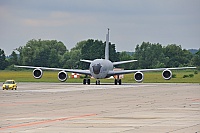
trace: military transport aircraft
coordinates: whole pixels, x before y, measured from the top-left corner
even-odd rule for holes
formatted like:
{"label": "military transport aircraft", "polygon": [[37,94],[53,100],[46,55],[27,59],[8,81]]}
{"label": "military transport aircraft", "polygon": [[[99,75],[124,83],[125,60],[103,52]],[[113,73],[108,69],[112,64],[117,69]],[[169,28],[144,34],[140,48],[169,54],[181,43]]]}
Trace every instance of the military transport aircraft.
{"label": "military transport aircraft", "polygon": [[43,70],[55,70],[60,71],[58,74],[58,79],[62,82],[66,81],[68,77],[67,71],[68,72],[70,72],[82,74],[86,75],[86,79],[83,79],[83,84],[90,84],[90,80],[87,76],[91,76],[95,78],[96,80],[96,85],[99,85],[100,83],[100,79],[112,77],[111,76],[117,75],[117,77],[114,81],[114,84],[117,85],[117,84],[121,85],[122,83],[121,79],[118,76],[122,74],[135,73],[134,76],[135,81],[140,82],[142,82],[144,78],[143,72],[150,71],[163,71],[162,73],[162,77],[166,80],[170,80],[172,76],[172,74],[171,70],[186,69],[193,69],[197,67],[187,67],[167,68],[163,68],[149,69],[129,70],[125,70],[115,71],[113,70],[115,65],[116,65],[133,62],[138,61],[136,60],[132,60],[115,62],[111,62],[109,59],[109,30],[108,28],[108,32],[106,35],[106,40],[105,55],[105,59],[96,59],[92,61],[93,60],[81,60],[79,61],[90,63],[89,70],[72,69],[54,68],[43,67],[25,66],[21,66],[15,65],[15,67],[26,68],[34,69],[33,72],[33,74],[34,78],[39,79],[41,78],[43,74]]}

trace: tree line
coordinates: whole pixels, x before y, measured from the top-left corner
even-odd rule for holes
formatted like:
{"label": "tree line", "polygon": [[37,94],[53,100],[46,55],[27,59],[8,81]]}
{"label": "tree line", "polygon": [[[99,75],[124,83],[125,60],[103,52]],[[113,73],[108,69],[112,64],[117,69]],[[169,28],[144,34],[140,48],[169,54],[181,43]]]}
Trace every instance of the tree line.
{"label": "tree line", "polygon": [[[88,69],[89,65],[88,63],[80,62],[80,58],[81,59],[93,60],[97,58],[105,58],[104,55],[106,42],[90,39],[79,42],[75,45],[76,46],[69,51],[64,44],[60,41],[54,40],[44,40],[38,39],[40,40],[31,39],[33,40],[28,41],[25,46],[21,46],[14,51],[12,53],[7,59],[5,55],[4,50],[0,49],[0,70],[11,69],[15,70],[16,68],[13,67],[14,63],[16,65],[40,66],[47,67],[70,68],[75,69]],[[195,66],[200,66],[200,48],[197,53],[193,54],[187,50],[182,48],[180,45],[172,44],[164,46],[158,43],[154,43],[144,42],[140,45],[136,45],[135,50],[133,54],[126,52],[116,52],[115,44],[109,43],[110,60],[114,62],[115,61],[119,61],[135,59],[139,61],[133,63],[125,64],[118,66],[119,67],[126,69],[154,68],[167,67]],[[15,52],[18,51],[18,53]]]}

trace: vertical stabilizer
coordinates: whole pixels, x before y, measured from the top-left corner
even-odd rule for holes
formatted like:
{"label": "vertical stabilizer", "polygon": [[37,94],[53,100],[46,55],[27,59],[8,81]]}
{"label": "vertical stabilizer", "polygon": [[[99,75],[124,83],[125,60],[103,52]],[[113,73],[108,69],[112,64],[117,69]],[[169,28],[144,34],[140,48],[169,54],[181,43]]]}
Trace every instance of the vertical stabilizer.
{"label": "vertical stabilizer", "polygon": [[106,35],[106,41],[105,54],[105,59],[108,60],[109,60],[109,27],[108,29],[108,33]]}

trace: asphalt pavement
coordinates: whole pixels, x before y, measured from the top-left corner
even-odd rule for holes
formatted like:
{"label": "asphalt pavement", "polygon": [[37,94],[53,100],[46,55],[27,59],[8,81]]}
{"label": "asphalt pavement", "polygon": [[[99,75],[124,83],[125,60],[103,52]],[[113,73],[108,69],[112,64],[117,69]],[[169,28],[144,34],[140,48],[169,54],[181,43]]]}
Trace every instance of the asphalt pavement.
{"label": "asphalt pavement", "polygon": [[71,84],[67,83],[18,83],[18,90],[0,90],[0,132],[3,133],[13,132],[28,133],[95,133],[173,133],[200,133],[200,84],[139,84],[132,84],[114,85],[110,84],[94,85]]}

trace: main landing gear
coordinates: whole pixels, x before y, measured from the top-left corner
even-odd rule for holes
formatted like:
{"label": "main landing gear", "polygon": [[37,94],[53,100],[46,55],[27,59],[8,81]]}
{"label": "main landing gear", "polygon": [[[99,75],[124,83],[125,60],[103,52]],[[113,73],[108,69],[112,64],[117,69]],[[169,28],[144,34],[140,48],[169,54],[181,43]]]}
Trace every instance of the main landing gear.
{"label": "main landing gear", "polygon": [[83,84],[85,85],[86,84],[90,85],[90,79],[83,79]]}
{"label": "main landing gear", "polygon": [[[86,78],[84,79],[83,80],[83,84],[86,85],[86,84],[90,85],[90,79]],[[100,85],[100,80],[96,80],[96,85]]]}
{"label": "main landing gear", "polygon": [[[122,80],[118,77],[120,76],[118,74],[117,77],[114,81],[114,84],[117,85],[119,84],[120,86],[122,84]],[[83,79],[83,84],[86,85],[86,84],[90,85],[90,80],[91,79],[87,78],[87,75],[86,78]],[[96,85],[100,85],[100,80],[97,79],[96,81]]]}
{"label": "main landing gear", "polygon": [[115,85],[119,84],[120,86],[122,83],[121,79],[115,79],[115,82],[114,80]]}
{"label": "main landing gear", "polygon": [[86,84],[90,85],[90,80],[87,76],[86,74],[86,78],[83,79],[83,84],[85,85]]}
{"label": "main landing gear", "polygon": [[119,84],[120,86],[122,83],[122,81],[119,77],[119,75],[117,75],[117,79],[114,80],[115,85]]}

